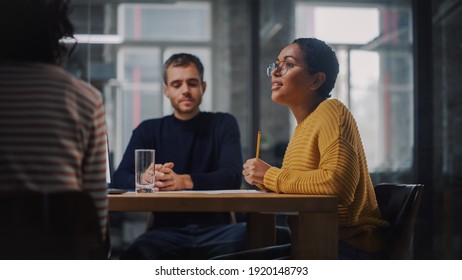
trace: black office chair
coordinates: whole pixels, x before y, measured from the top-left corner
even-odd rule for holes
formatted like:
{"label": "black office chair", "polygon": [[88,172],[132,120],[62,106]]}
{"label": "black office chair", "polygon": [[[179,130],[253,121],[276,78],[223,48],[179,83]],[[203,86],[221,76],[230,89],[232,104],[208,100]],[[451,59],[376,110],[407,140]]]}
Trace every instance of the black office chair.
{"label": "black office chair", "polygon": [[420,203],[423,186],[422,184],[399,184],[383,183],[375,186],[375,193],[382,217],[386,220],[390,222],[390,228],[386,231],[387,247],[387,254],[389,259],[411,259],[413,247],[413,234],[417,215]]}
{"label": "black office chair", "polygon": [[29,191],[0,191],[0,259],[8,259],[12,260],[21,259],[108,259],[108,243],[104,244],[96,211],[93,199],[86,193],[77,191],[71,191],[48,193]]}

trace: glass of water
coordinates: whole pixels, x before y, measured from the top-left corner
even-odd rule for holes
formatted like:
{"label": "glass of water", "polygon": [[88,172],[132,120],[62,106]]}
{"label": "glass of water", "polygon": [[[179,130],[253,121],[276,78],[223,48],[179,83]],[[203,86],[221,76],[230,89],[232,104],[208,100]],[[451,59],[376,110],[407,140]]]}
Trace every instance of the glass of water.
{"label": "glass of water", "polygon": [[154,174],[155,156],[155,150],[151,149],[135,149],[135,179],[136,193],[149,193],[154,192],[154,186],[155,178]]}

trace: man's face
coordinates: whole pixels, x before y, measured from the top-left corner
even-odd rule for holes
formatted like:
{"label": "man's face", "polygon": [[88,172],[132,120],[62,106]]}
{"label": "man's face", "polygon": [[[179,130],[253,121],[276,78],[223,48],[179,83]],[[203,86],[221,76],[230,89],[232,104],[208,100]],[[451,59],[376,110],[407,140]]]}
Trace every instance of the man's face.
{"label": "man's face", "polygon": [[174,108],[174,114],[178,119],[187,120],[192,118],[199,113],[199,106],[202,101],[202,97],[206,88],[206,83],[201,81],[199,73],[194,64],[191,63],[186,66],[169,66],[167,70],[167,83],[164,87],[164,95],[169,98],[173,108]]}

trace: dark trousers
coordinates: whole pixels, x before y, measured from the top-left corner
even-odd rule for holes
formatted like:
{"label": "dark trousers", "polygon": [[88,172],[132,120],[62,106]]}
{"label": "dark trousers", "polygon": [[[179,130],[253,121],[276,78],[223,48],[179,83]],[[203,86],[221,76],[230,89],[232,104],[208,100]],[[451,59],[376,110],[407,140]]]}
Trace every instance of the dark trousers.
{"label": "dark trousers", "polygon": [[215,256],[234,253],[246,249],[246,223],[238,223],[236,224],[208,226],[194,225],[190,225],[180,228],[154,228],[144,233],[137,238],[122,255],[120,259],[130,259],[134,260],[151,259],[163,259],[167,260],[182,259],[209,259]]}

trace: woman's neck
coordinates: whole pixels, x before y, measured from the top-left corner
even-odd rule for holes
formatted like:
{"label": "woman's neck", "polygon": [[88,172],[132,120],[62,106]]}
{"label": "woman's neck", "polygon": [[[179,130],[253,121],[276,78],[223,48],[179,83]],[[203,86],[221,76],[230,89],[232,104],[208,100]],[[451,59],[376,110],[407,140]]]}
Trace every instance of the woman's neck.
{"label": "woman's neck", "polygon": [[304,102],[296,105],[290,108],[298,124],[300,123],[308,117],[319,105],[322,102],[327,99],[324,97],[322,97],[316,94],[315,94],[313,98],[308,102]]}

